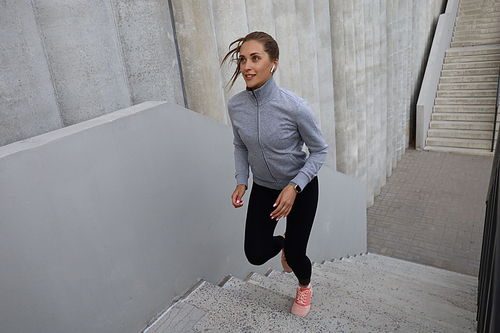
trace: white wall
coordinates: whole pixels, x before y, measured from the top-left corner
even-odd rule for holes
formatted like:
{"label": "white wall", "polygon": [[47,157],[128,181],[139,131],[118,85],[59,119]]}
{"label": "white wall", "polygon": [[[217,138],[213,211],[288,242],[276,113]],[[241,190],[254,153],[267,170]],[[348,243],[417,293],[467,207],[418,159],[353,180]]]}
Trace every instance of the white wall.
{"label": "white wall", "polygon": [[[245,209],[233,209],[229,199],[235,185],[231,128],[171,103],[148,102],[23,141],[0,147],[0,261],[2,269],[0,284],[0,332],[138,332],[177,295],[201,278],[217,284],[228,273],[242,278],[251,271],[265,272],[270,266],[280,269],[279,256],[267,265],[255,267],[247,263],[243,251],[243,238]],[[312,260],[317,261],[366,252],[366,200],[364,183],[324,167],[320,174],[320,204],[308,251]]]}

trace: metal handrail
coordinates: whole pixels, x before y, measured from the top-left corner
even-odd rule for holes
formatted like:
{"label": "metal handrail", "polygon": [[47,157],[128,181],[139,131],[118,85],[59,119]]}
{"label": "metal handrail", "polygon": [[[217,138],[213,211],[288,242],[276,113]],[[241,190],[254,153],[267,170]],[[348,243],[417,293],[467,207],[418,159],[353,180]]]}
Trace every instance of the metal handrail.
{"label": "metal handrail", "polygon": [[500,332],[500,316],[497,315],[500,311],[500,228],[500,190],[500,151],[499,142],[497,139],[496,150],[494,156],[486,205],[485,223],[484,225],[482,247],[478,280],[477,329],[477,333]]}
{"label": "metal handrail", "polygon": [[492,139],[491,152],[493,152],[494,148],[495,137],[497,118],[498,110],[499,106],[500,92],[500,68],[499,71],[497,88],[497,94],[495,110],[494,122],[493,135]]}

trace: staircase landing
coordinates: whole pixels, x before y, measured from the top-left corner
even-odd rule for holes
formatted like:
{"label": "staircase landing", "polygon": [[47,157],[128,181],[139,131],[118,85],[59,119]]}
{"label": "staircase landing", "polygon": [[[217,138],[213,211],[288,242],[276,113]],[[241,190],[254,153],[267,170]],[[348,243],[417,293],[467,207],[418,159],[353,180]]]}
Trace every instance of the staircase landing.
{"label": "staircase landing", "polygon": [[369,254],[313,265],[313,291],[311,312],[303,319],[291,315],[290,310],[295,295],[296,279],[292,274],[270,270],[266,275],[250,274],[244,281],[230,276],[217,286],[202,280],[164,313],[145,332],[149,333],[198,332],[405,332],[475,332],[475,323],[477,278],[470,276],[374,254]]}

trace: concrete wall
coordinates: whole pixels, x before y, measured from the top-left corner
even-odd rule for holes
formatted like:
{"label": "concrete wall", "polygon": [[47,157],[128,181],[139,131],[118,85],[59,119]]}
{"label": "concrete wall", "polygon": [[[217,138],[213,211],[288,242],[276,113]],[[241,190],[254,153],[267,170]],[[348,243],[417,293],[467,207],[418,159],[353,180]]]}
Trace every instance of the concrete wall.
{"label": "concrete wall", "polygon": [[91,1],[73,0],[9,0],[0,3],[0,41],[7,46],[0,51],[4,60],[0,65],[0,145],[24,139],[148,100],[171,101],[229,126],[226,106],[229,99],[245,87],[241,79],[230,92],[225,88],[233,70],[231,66],[219,67],[231,41],[253,30],[265,30],[277,39],[281,50],[280,63],[274,77],[277,83],[307,99],[320,124],[330,148],[327,165],[366,184],[368,206],[373,200],[409,145],[415,121],[415,104],[436,22],[446,0],[358,0],[352,1],[338,0],[291,1],[277,0],[215,0],[211,1],[151,0],[126,1],[122,0]]}
{"label": "concrete wall", "polygon": [[[422,68],[429,50],[428,43],[445,0],[411,1],[395,0],[357,1],[317,0],[311,2],[272,0],[252,1],[240,0],[233,6],[226,0],[199,3],[174,0],[174,18],[180,44],[186,43],[188,51],[180,58],[183,71],[200,75],[186,84],[189,108],[227,124],[225,104],[234,93],[225,92],[224,101],[213,86],[218,79],[227,82],[232,71],[224,67],[220,78],[215,66],[214,54],[218,53],[218,61],[221,61],[231,41],[253,30],[263,30],[273,34],[280,46],[280,62],[276,75],[277,83],[307,99],[321,126],[333,154],[329,155],[327,165],[359,180],[367,185],[367,205],[371,204],[409,145],[412,126],[411,120],[415,121],[415,92],[422,79]],[[197,21],[184,13],[198,10]],[[237,83],[236,92],[244,88],[241,81]],[[197,58],[192,54],[206,54],[211,56]],[[204,75],[195,69],[205,68]],[[221,11],[221,3],[229,9]]]}
{"label": "concrete wall", "polygon": [[[231,128],[171,103],[148,102],[26,140],[0,147],[0,261],[2,268],[0,283],[0,332],[126,332],[135,333],[146,327],[149,320],[169,305],[170,301],[201,278],[217,284],[227,273],[243,278],[250,271],[264,272],[270,267],[281,269],[279,256],[264,266],[256,267],[249,265],[243,254],[243,237],[246,208],[234,209],[229,200],[235,185]],[[312,260],[318,261],[366,251],[366,212],[364,183],[325,167],[320,172],[320,204],[308,251]],[[282,232],[285,223],[281,221],[277,232]]]}
{"label": "concrete wall", "polygon": [[179,65],[170,10],[168,2],[160,0],[136,1],[110,0],[105,1],[57,0],[8,0],[0,3],[0,39],[2,46],[0,68],[0,146],[86,120],[148,100],[167,100],[184,106],[184,99]]}
{"label": "concrete wall", "polygon": [[30,1],[20,1],[15,4],[11,2],[0,2],[0,39],[1,43],[0,56],[0,145],[24,139],[62,127],[62,120],[58,109],[58,105],[42,43],[33,11]]}

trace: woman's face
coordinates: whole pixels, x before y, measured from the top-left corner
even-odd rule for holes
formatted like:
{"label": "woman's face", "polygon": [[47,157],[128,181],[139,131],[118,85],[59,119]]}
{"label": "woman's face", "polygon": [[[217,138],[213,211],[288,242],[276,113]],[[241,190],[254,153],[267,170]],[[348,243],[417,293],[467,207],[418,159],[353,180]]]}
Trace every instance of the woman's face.
{"label": "woman's face", "polygon": [[278,60],[272,61],[264,50],[263,46],[260,42],[253,40],[249,40],[241,45],[239,59],[241,72],[248,88],[256,89],[262,86],[272,75],[278,64]]}

